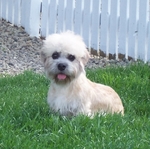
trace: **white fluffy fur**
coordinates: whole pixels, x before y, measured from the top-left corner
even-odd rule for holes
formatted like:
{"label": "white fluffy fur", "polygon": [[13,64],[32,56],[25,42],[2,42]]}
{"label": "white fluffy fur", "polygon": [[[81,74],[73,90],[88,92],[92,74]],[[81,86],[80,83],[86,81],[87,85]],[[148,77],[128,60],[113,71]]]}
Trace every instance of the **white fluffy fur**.
{"label": "white fluffy fur", "polygon": [[[51,82],[48,94],[48,103],[53,111],[58,112],[62,115],[77,115],[79,114],[92,115],[96,113],[104,113],[102,112],[111,113],[119,113],[124,114],[124,110],[121,99],[115,91],[111,87],[100,84],[95,83],[86,78],[85,69],[84,71],[84,66],[87,62],[89,58],[89,54],[83,41],[81,37],[69,31],[62,33],[49,35],[45,41],[41,53],[41,58],[44,64],[46,75],[50,78]],[[66,79],[60,81],[57,77],[58,74],[62,74],[66,75]],[[58,68],[59,63],[67,65],[66,66],[65,70],[61,71]],[[54,52],[60,53],[60,57],[54,60],[52,56]],[[71,61],[68,59],[68,55],[72,55],[75,56],[75,60]]]}

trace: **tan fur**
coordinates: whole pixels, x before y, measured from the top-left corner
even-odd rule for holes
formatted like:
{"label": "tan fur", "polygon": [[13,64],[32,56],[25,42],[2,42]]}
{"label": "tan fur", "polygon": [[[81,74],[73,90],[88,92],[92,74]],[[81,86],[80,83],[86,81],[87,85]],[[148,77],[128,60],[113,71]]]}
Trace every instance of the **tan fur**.
{"label": "tan fur", "polygon": [[[51,82],[48,94],[48,103],[50,106],[50,108],[56,112],[58,112],[62,115],[73,115],[84,114],[90,116],[96,113],[112,113],[110,114],[119,113],[124,114],[124,110],[121,99],[115,91],[111,87],[100,84],[95,83],[86,78],[84,67],[87,62],[89,58],[89,54],[83,41],[81,37],[69,31],[63,33],[50,35],[46,40],[42,49],[41,54],[41,58],[44,64],[45,70],[47,75],[51,80]],[[59,63],[68,64],[65,70],[61,71],[57,68]],[[53,59],[52,54],[55,52],[59,52],[61,56],[57,59]],[[66,79],[60,81],[57,77],[58,74],[62,74],[66,75]],[[70,54],[75,56],[75,60],[71,61],[66,57]]]}

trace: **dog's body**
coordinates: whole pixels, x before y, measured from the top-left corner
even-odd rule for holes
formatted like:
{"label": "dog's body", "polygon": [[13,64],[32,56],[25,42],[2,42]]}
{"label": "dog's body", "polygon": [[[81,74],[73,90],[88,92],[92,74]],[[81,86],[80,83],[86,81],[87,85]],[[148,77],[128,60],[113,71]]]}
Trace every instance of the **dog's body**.
{"label": "dog's body", "polygon": [[116,92],[110,87],[100,84],[94,83],[87,79],[85,73],[84,66],[87,62],[89,58],[89,54],[83,41],[81,37],[72,33],[68,31],[64,33],[50,35],[46,40],[42,49],[41,56],[47,76],[51,79],[51,83],[50,88],[48,94],[48,101],[50,108],[56,112],[58,112],[62,115],[73,115],[84,114],[90,116],[96,113],[119,113],[124,114],[124,109],[120,98]]}

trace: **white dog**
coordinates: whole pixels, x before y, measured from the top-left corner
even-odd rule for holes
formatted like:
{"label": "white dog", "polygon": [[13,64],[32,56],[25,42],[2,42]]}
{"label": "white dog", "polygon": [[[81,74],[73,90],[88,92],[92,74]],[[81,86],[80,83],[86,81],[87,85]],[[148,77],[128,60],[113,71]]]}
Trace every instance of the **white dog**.
{"label": "white dog", "polygon": [[51,82],[48,94],[48,102],[50,107],[53,111],[58,112],[62,115],[69,116],[69,115],[74,116],[80,114],[82,114],[90,116],[96,113],[119,113],[124,114],[124,110],[121,99],[115,91],[111,87],[100,84],[94,83],[87,79],[84,67],[87,62],[89,58],[89,54],[83,41],[81,37],[77,35],[70,31],[62,33],[49,35],[45,41],[41,53],[41,58],[44,65],[45,71],[48,78],[50,78]]}

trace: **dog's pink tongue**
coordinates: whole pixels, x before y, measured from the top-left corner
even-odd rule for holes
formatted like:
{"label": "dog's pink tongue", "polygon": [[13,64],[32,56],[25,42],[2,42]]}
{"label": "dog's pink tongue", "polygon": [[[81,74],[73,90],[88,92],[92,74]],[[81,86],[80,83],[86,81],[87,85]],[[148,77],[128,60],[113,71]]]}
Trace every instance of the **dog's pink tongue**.
{"label": "dog's pink tongue", "polygon": [[64,74],[58,74],[57,77],[59,80],[65,80],[66,79],[66,75]]}

